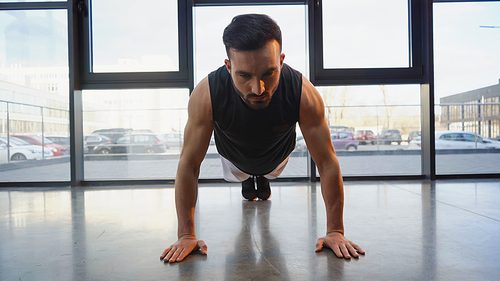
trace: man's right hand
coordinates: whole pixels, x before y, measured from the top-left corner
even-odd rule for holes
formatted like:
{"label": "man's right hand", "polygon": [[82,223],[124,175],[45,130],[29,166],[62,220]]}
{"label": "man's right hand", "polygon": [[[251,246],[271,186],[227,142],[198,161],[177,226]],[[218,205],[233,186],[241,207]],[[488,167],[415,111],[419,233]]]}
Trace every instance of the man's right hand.
{"label": "man's right hand", "polygon": [[207,255],[207,246],[203,240],[197,240],[196,237],[185,237],[183,238],[179,238],[178,241],[173,244],[164,251],[160,258],[162,260],[165,262],[178,262],[183,260],[186,256],[192,252],[197,250],[201,250],[201,253]]}

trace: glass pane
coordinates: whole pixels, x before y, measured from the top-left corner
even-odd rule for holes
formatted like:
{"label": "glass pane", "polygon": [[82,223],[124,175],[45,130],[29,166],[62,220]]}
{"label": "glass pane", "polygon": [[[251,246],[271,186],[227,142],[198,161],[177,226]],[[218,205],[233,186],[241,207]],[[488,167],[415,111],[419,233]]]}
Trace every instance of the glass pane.
{"label": "glass pane", "polygon": [[70,179],[69,144],[69,82],[67,26],[67,12],[63,10],[49,10],[35,11],[0,11],[0,181],[6,182],[31,181],[57,181]]}
{"label": "glass pane", "polygon": [[156,89],[152,90],[87,90],[83,92],[83,118],[85,180],[109,179],[175,179],[176,170],[183,139],[183,133],[187,118],[187,102],[189,93],[188,89]]}
{"label": "glass pane", "polygon": [[408,0],[388,0],[382,1],[360,0],[322,0],[323,10],[323,30],[324,68],[372,68],[405,67],[410,67],[408,4]]}
{"label": "glass pane", "polygon": [[[330,128],[332,142],[340,163],[342,175],[347,176],[410,175],[421,175],[421,153],[419,147],[413,147],[408,144],[420,133],[420,109],[420,85],[379,85],[377,86],[351,86],[317,87],[325,102],[325,113],[327,122]],[[297,148],[303,151],[307,149],[304,143]]]}
{"label": "glass pane", "polygon": [[259,6],[217,7],[195,7],[195,81],[199,82],[212,71],[223,65],[227,55],[222,40],[223,30],[231,21],[233,17],[240,14],[257,13],[268,15],[276,21],[280,27],[282,32],[282,51],[286,54],[285,62],[295,69],[299,71],[307,77],[308,75],[308,65],[307,42],[306,31],[305,6],[299,5],[285,6],[282,5],[278,6]]}
{"label": "glass pane", "polygon": [[500,173],[500,111],[500,55],[498,51],[500,47],[500,2],[455,3],[434,3],[434,67],[435,71],[436,167],[436,174],[473,174]]}
{"label": "glass pane", "polygon": [[179,71],[178,50],[178,31],[177,0],[146,0],[142,1],[126,0],[120,1],[100,0],[91,2],[92,52],[92,72],[142,72],[165,71]]}
{"label": "glass pane", "polygon": [[[223,30],[231,21],[234,16],[241,14],[254,13],[267,14],[277,22],[282,32],[282,51],[286,54],[284,62],[308,77],[307,51],[306,20],[305,6],[299,5],[281,6],[250,6],[202,7],[195,7],[195,81],[199,82],[211,72],[223,65],[227,56],[222,40]],[[280,177],[308,177],[308,158],[307,153],[299,153],[293,151],[287,165]],[[204,178],[203,174],[211,178],[222,178],[222,167],[219,159],[211,159],[216,156],[208,154],[203,163],[200,178]],[[302,139],[300,130],[297,125],[297,142]]]}

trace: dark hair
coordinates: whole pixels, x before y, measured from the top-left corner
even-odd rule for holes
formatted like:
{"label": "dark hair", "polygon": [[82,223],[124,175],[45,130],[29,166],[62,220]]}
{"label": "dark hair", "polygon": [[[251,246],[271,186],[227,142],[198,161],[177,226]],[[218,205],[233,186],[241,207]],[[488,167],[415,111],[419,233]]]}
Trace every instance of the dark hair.
{"label": "dark hair", "polygon": [[229,25],[224,29],[223,38],[223,42],[225,46],[228,57],[230,56],[230,48],[240,51],[248,51],[260,49],[262,47],[271,40],[275,39],[279,44],[281,51],[282,43],[282,37],[280,28],[275,21],[266,15],[260,14],[242,14],[234,17]]}

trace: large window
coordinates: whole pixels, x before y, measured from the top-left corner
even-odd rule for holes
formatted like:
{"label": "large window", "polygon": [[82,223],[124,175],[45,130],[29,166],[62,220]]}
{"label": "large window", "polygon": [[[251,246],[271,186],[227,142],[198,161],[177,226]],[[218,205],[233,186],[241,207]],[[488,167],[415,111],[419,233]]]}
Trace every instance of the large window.
{"label": "large window", "polygon": [[315,2],[315,6],[311,13],[314,18],[313,28],[309,28],[313,35],[311,46],[313,50],[312,71],[312,82],[318,85],[350,85],[387,84],[411,84],[426,83],[428,79],[428,72],[424,70],[423,58],[425,57],[424,39],[421,37],[424,25],[420,24],[425,2],[408,0],[373,1],[326,0]]}
{"label": "large window", "polygon": [[12,11],[0,11],[0,182],[49,181],[68,181],[70,177],[69,152],[69,83],[67,21],[66,10],[16,10]]}
{"label": "large window", "polygon": [[176,28],[178,20],[177,13],[177,1],[151,0],[138,1],[128,0],[123,0],[118,3],[112,0],[91,1],[91,12],[92,72],[142,72],[165,71],[179,71],[178,42],[178,29]]}
{"label": "large window", "polygon": [[[195,35],[195,46],[194,51],[195,63],[195,80],[198,82],[211,72],[223,65],[227,56],[222,40],[223,31],[235,15],[249,13],[260,13],[267,14],[276,21],[282,30],[283,42],[283,52],[285,56],[285,62],[308,77],[306,22],[306,13],[304,5],[292,5],[290,6],[238,6],[214,7],[206,6],[196,7],[194,11]],[[306,177],[308,173],[308,158],[307,154],[294,152],[291,156],[288,164],[281,176],[286,177]],[[211,178],[222,178],[222,167],[218,155],[209,153],[203,163],[200,177],[207,175]],[[302,140],[300,130],[297,126],[297,141]],[[216,152],[215,145],[212,152]]]}
{"label": "large window", "polygon": [[[316,1],[294,0],[260,1],[197,0],[191,1],[170,0],[114,1],[0,0],[0,183],[50,181],[71,181],[72,185],[82,181],[137,179],[169,180],[174,179],[186,123],[188,98],[193,87],[210,72],[223,65],[226,55],[222,40],[223,29],[236,14],[264,13],[275,19],[282,29],[285,62],[305,75],[315,85],[325,101],[326,117],[344,176],[423,176],[466,174],[500,174],[500,57],[498,53],[500,46],[500,1],[433,1],[401,0],[375,1],[330,0]],[[297,144],[283,178],[304,177],[310,175],[309,155],[301,133],[297,127]],[[221,163],[212,139],[199,175],[201,179],[222,179]],[[435,144],[435,154],[428,147]],[[435,108],[426,108],[430,102]]]}
{"label": "large window", "polygon": [[338,157],[343,176],[370,176],[393,175],[421,175],[421,167],[420,160],[421,156],[420,147],[408,145],[411,140],[419,136],[421,120],[420,113],[420,85],[376,85],[374,86],[352,86],[318,87],[326,105],[325,110],[326,120],[330,128],[332,143]]}
{"label": "large window", "polygon": [[74,10],[79,11],[74,14],[82,24],[78,34],[84,48],[79,52],[79,89],[96,89],[165,88],[190,88],[192,83],[190,71],[191,65],[191,52],[190,37],[191,33],[186,1],[169,0],[123,1],[118,2],[107,0],[100,1],[84,0],[77,5]]}
{"label": "large window", "polygon": [[498,51],[500,47],[500,2],[444,3],[434,3],[434,42],[436,121],[435,126],[436,174],[484,174],[500,172],[500,126],[500,116],[498,112],[500,96],[500,55]]}
{"label": "large window", "polygon": [[393,67],[409,67],[410,63],[408,1],[404,0],[375,1],[367,0],[348,1],[342,0],[328,0],[323,2],[323,45],[324,59],[323,63],[325,68],[370,68]]}
{"label": "large window", "polygon": [[187,118],[187,109],[188,89],[142,89],[140,90],[87,90],[83,92],[83,123],[85,171],[85,180],[143,179],[175,179],[176,168],[183,142],[183,133]]}

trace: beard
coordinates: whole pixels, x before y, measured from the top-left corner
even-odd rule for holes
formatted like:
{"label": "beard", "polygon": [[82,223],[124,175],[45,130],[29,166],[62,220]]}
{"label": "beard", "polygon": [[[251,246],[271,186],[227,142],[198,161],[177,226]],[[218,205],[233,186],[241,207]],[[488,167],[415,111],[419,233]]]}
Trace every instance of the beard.
{"label": "beard", "polygon": [[241,98],[251,109],[256,110],[261,110],[267,107],[271,101],[273,95],[277,88],[277,85],[271,92],[267,91],[266,91],[260,95],[257,95],[252,93],[245,95],[234,86],[234,88],[237,93]]}

